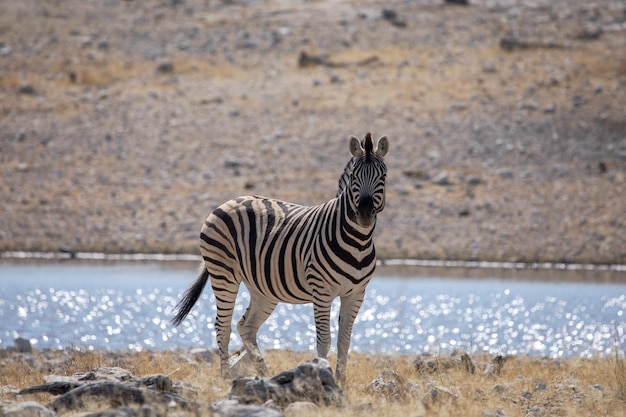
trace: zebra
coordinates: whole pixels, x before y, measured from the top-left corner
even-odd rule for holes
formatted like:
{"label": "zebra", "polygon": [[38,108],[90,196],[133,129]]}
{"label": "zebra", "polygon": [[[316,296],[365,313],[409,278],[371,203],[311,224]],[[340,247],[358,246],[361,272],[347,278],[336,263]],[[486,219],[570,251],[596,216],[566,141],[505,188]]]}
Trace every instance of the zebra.
{"label": "zebra", "polygon": [[295,304],[313,303],[318,357],[327,359],[331,343],[330,326],[331,304],[336,297],[341,297],[337,343],[336,379],[341,383],[345,382],[347,359],[353,324],[363,301],[366,287],[376,268],[376,253],[372,239],[377,215],[385,207],[385,182],[387,169],[384,159],[389,147],[388,136],[381,136],[375,147],[369,132],[361,143],[356,136],[350,136],[348,144],[352,156],[339,180],[339,191],[334,199],[316,206],[306,206],[259,196],[244,196],[226,202],[213,211],[205,221],[200,234],[200,248],[203,259],[199,275],[178,301],[172,323],[179,326],[198,299],[210,277],[217,306],[215,325],[222,378],[230,377],[229,356],[228,352],[233,311],[240,283],[244,283],[250,295],[249,306],[236,325],[244,348],[252,358],[258,372],[263,375],[267,368],[257,342],[257,332],[280,301]]}

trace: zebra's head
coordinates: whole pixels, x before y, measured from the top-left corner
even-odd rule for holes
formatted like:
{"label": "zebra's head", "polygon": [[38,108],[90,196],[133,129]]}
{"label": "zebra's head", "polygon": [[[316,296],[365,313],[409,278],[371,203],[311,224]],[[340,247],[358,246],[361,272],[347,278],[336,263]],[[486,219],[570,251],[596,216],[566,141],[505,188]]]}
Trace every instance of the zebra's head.
{"label": "zebra's head", "polygon": [[369,132],[361,143],[354,135],[349,138],[349,148],[353,158],[353,162],[348,187],[350,194],[349,204],[354,220],[362,227],[370,227],[375,223],[376,215],[384,209],[385,203],[385,181],[387,168],[384,162],[384,156],[388,153],[389,145],[387,136],[381,136],[375,147]]}

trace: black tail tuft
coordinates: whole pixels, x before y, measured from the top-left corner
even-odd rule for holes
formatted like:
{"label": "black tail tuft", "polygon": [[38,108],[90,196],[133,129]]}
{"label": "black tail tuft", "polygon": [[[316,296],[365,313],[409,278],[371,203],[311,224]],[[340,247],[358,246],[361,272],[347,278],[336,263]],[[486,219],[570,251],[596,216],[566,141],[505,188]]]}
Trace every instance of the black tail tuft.
{"label": "black tail tuft", "polygon": [[170,321],[173,325],[178,326],[185,319],[200,296],[208,280],[209,274],[204,265],[200,265],[202,269],[199,275],[190,287],[186,290],[174,309],[177,311],[175,317]]}

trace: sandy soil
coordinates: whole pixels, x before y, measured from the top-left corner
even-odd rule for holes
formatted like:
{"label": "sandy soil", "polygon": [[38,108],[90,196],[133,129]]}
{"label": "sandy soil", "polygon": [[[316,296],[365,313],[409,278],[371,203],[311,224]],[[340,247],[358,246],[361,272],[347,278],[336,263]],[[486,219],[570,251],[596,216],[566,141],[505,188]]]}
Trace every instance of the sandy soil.
{"label": "sandy soil", "polygon": [[626,263],[626,4],[620,0],[472,0],[470,6],[454,6],[438,0],[395,1],[235,1],[148,0],[144,1],[26,1],[0,3],[0,199],[0,250],[198,253],[198,233],[205,216],[220,203],[241,194],[261,194],[305,204],[318,204],[335,196],[338,178],[348,158],[348,135],[390,136],[387,205],[378,222],[376,242],[380,257]]}

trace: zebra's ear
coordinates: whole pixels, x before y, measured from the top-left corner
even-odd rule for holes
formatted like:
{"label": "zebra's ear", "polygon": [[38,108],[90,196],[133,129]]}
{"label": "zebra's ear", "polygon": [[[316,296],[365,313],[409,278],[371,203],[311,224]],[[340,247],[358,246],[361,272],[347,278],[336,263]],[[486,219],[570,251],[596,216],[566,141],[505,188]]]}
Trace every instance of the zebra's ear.
{"label": "zebra's ear", "polygon": [[382,158],[386,155],[389,149],[389,143],[388,138],[387,136],[383,136],[378,140],[377,147],[375,153]]}
{"label": "zebra's ear", "polygon": [[358,158],[364,155],[364,150],[362,147],[358,138],[354,136],[350,136],[349,141],[349,150],[353,157]]}

